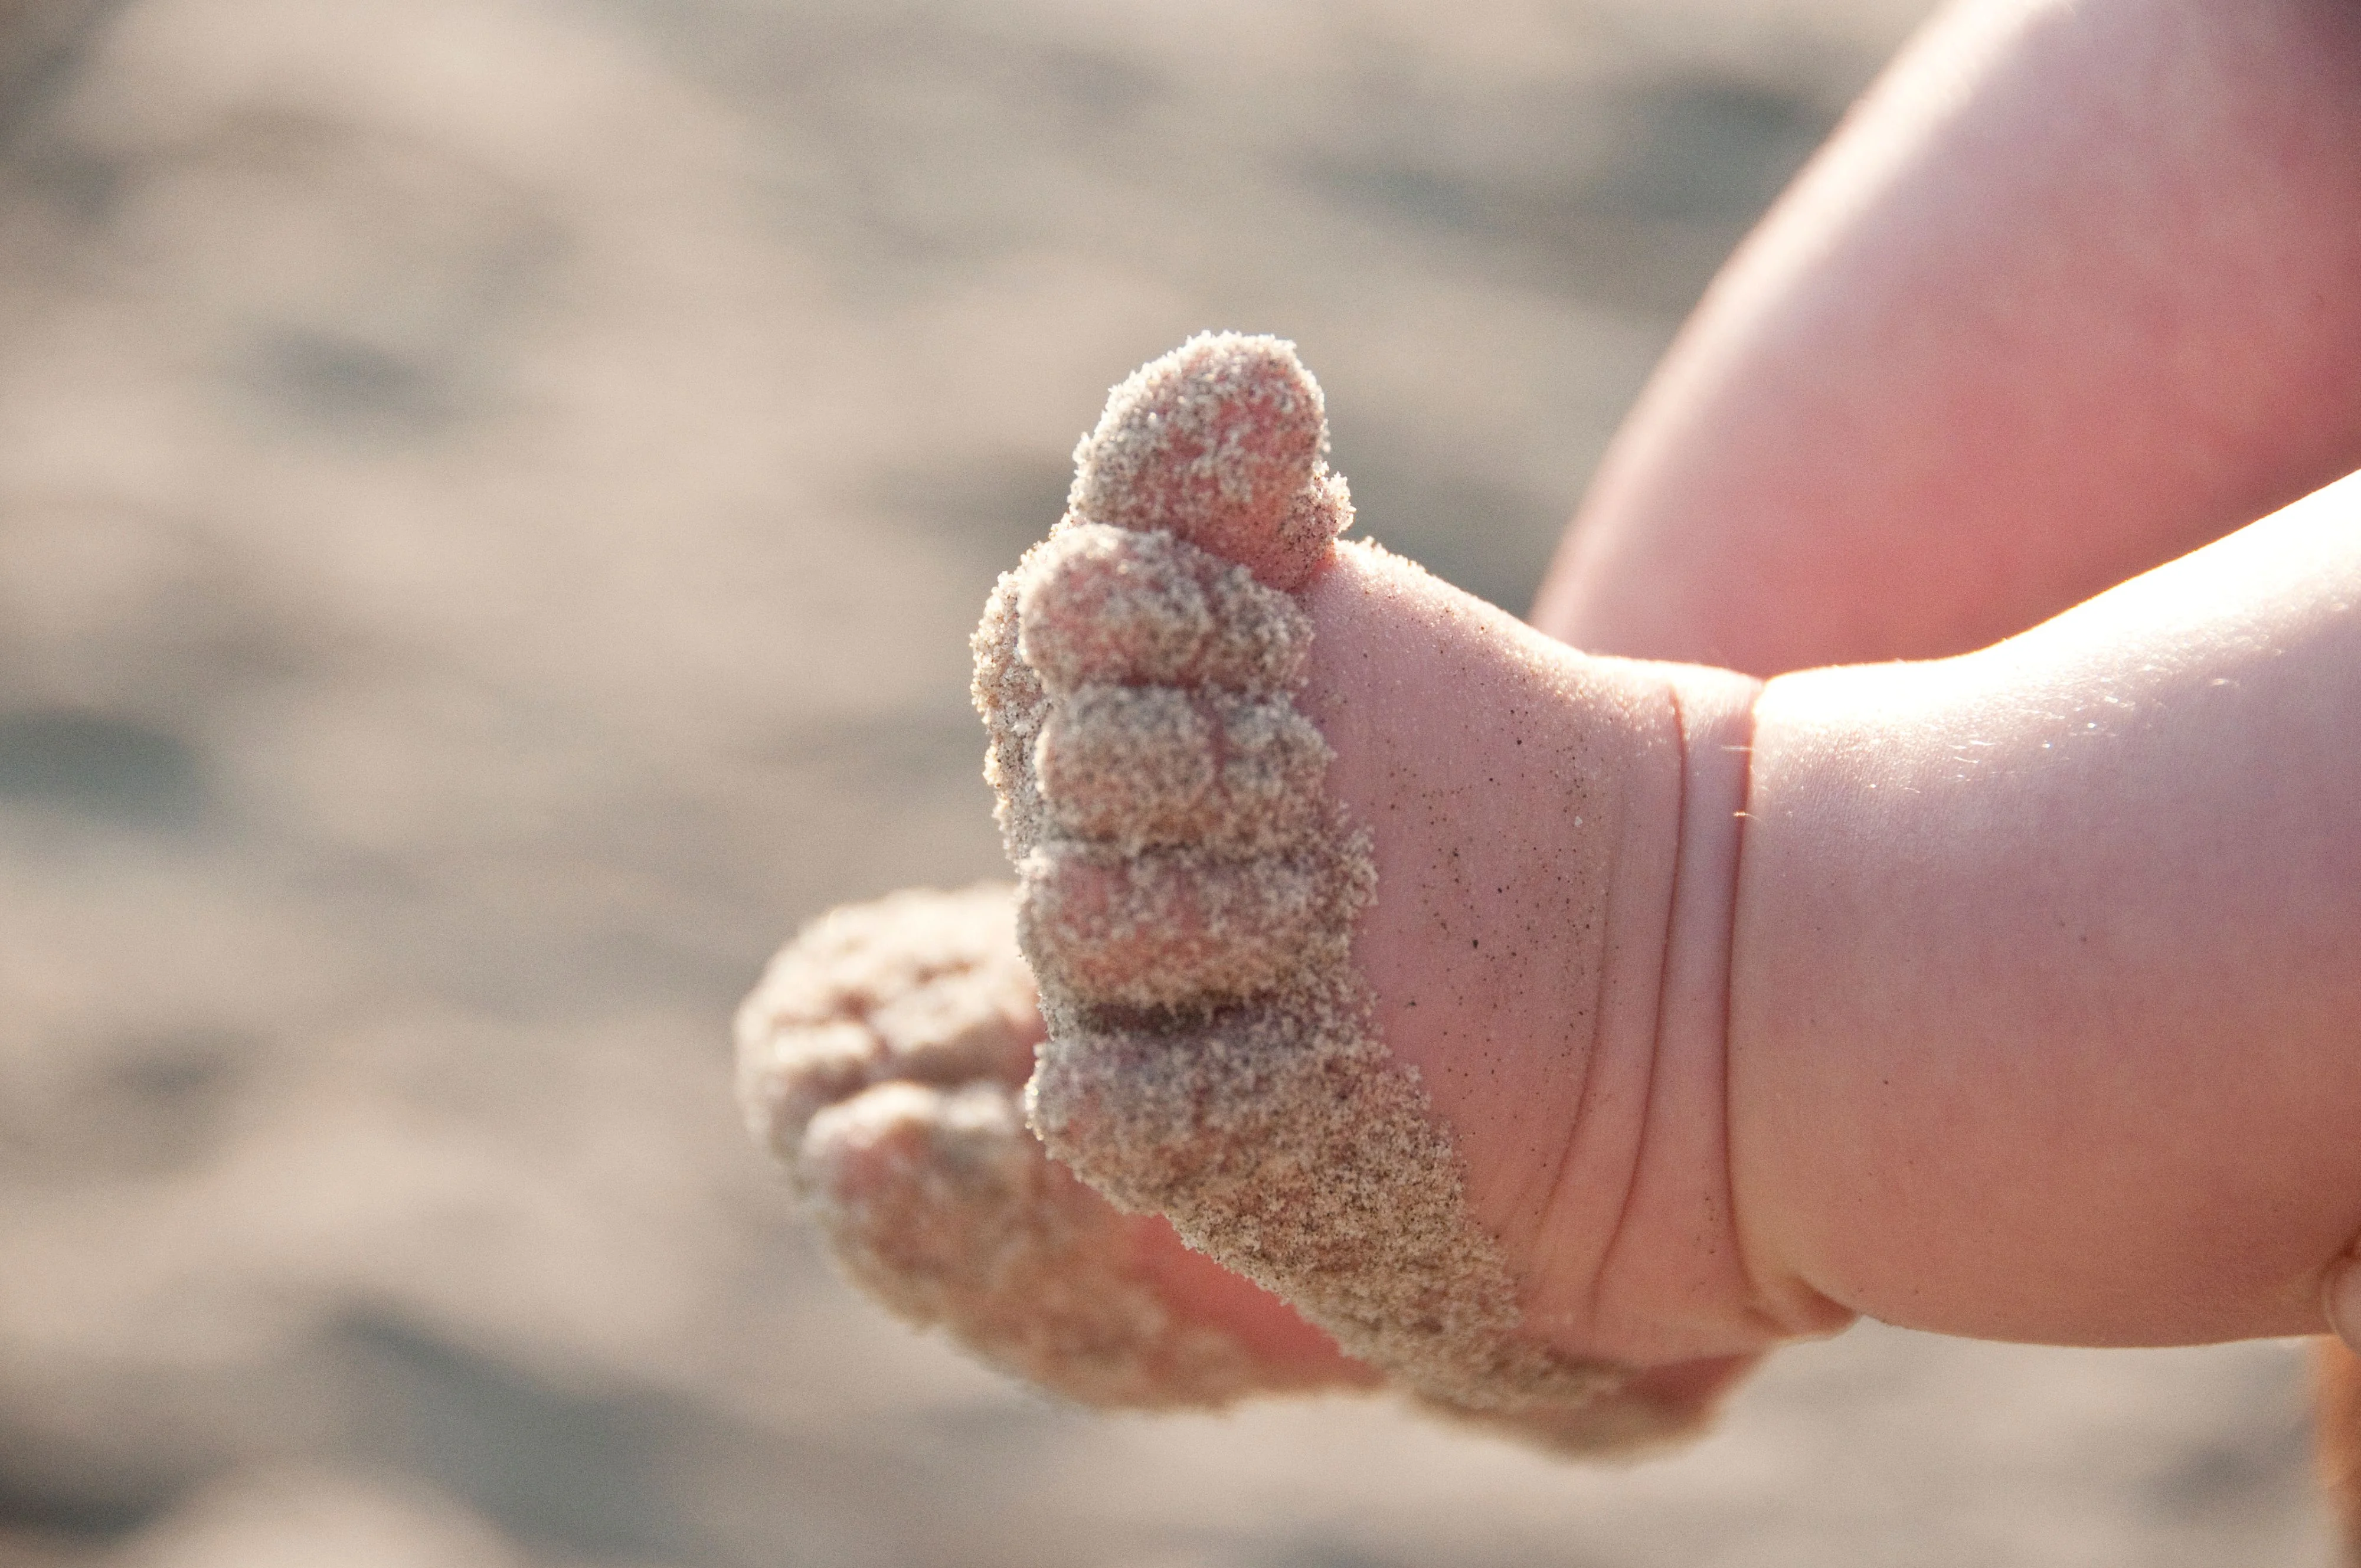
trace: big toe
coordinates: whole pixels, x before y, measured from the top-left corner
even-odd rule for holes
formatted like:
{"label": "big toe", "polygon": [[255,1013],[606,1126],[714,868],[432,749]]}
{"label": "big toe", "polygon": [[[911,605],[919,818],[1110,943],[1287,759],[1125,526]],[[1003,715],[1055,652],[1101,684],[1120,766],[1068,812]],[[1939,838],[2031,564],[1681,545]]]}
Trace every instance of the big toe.
{"label": "big toe", "polygon": [[1113,390],[1101,421],[1078,446],[1070,509],[1075,520],[1170,533],[1247,567],[1262,581],[1281,590],[1297,590],[1323,563],[1351,515],[1345,486],[1324,466],[1327,435],[1322,393],[1289,343],[1272,336],[1224,333],[1201,334],[1137,370]]}

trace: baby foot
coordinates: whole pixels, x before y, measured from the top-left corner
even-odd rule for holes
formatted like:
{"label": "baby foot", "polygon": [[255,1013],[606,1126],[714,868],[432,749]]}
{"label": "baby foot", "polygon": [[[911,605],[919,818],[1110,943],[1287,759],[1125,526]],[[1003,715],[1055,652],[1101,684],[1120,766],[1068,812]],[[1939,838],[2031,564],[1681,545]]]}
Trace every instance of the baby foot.
{"label": "baby foot", "polygon": [[[1586,661],[1372,546],[1334,543],[1351,515],[1343,482],[1326,470],[1321,396],[1284,343],[1227,334],[1197,338],[1124,382],[1082,448],[1068,517],[999,585],[977,635],[976,701],[992,738],[987,767],[1020,884],[1019,933],[1049,1026],[1027,1105],[1049,1150],[1126,1212],[1165,1213],[1188,1244],[1282,1296],[1352,1355],[1418,1398],[1576,1448],[1661,1436],[1697,1421],[1773,1331],[1747,1309],[1718,1170],[1710,1062],[1662,1063],[1655,1020],[1609,1016],[1627,996],[1660,997],[1688,751],[1673,681],[1646,668]],[[1660,1103],[1686,1113],[1639,1153]],[[1694,1316],[1659,1309],[1683,1297],[1708,1299]],[[1629,1264],[1611,1255],[1627,1230],[1641,1242]],[[1651,1094],[1661,1064],[1678,1094]]]}
{"label": "baby foot", "polygon": [[783,948],[737,1018],[740,1098],[755,1137],[785,1164],[846,1273],[889,1309],[920,1326],[942,1325],[984,1360],[1080,1403],[1138,1408],[1219,1407],[1246,1394],[1365,1385],[1374,1380],[1277,1300],[1185,1250],[1162,1221],[1121,1215],[1050,1159],[1022,1122],[1021,1094],[1042,1029],[1031,980],[1015,947],[1012,889],[992,884],[958,893],[908,892],[826,915]]}

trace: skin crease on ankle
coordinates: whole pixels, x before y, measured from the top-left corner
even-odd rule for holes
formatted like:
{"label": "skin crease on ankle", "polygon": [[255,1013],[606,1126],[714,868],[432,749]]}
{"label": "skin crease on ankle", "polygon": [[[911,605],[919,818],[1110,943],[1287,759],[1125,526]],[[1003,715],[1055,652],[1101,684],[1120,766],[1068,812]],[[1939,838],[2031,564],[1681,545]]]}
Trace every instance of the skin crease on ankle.
{"label": "skin crease on ankle", "polygon": [[1760,1289],[1746,1277],[1726,1180],[1719,1044],[1748,710],[1758,683],[1726,672],[1583,656],[1394,557],[1348,545],[1303,595],[1315,628],[1306,707],[1335,751],[1328,786],[1372,836],[1383,891],[1355,934],[1354,964],[1376,981],[1376,1025],[1396,1058],[1414,1067],[1443,1121],[1484,1135],[1463,1139],[1470,1208],[1521,1266],[1526,1330],[1567,1351],[1643,1366],[1752,1352],[1782,1338],[1833,1331],[1850,1317],[1786,1281]]}

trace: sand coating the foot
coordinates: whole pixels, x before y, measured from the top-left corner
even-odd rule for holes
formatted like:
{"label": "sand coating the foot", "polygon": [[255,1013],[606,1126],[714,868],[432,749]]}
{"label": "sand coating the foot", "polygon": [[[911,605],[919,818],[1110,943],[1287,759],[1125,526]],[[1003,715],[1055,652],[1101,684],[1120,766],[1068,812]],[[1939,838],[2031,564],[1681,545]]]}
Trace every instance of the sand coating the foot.
{"label": "sand coating the foot", "polygon": [[[1126,381],[1082,450],[1073,509],[997,586],[974,640],[973,697],[991,735],[986,768],[1018,886],[904,894],[830,913],[785,947],[739,1015],[740,1092],[752,1129],[787,1166],[848,1275],[904,1318],[947,1329],[983,1358],[1078,1401],[1144,1408],[1216,1407],[1250,1394],[1367,1387],[1369,1367],[1424,1408],[1564,1453],[1623,1453],[1695,1431],[1711,1402],[1547,1349],[1523,1334],[1516,1287],[1498,1245],[1468,1213],[1460,1157],[1414,1072],[1396,1060],[1375,1031],[1371,994],[1352,963],[1354,928],[1378,890],[1367,840],[1324,788],[1333,752],[1299,707],[1314,628],[1293,597],[1327,564],[1350,514],[1342,481],[1325,470],[1320,395],[1284,343],[1225,335],[1198,339]],[[1163,1213],[1191,1245],[1288,1299],[1363,1369],[1240,1307],[1235,1280],[1208,1295],[1174,1275],[1170,1238],[1118,1212]]]}
{"label": "sand coating the foot", "polygon": [[943,1325],[983,1359],[1083,1404],[1140,1408],[1218,1406],[1286,1382],[1224,1332],[1179,1317],[1137,1270],[1131,1225],[1051,1159],[1024,1124],[1020,1096],[1040,1030],[1031,978],[1015,947],[1012,890],[994,884],[954,894],[911,892],[829,913],[781,951],[738,1016],[740,1097],[754,1135],[785,1163],[847,1274],[901,1317],[922,1326]]}
{"label": "sand coating the foot", "polygon": [[1190,1244],[1287,1299],[1346,1350],[1424,1399],[1582,1447],[1607,1434],[1571,1420],[1571,1410],[1622,1381],[1621,1370],[1563,1356],[1522,1336],[1516,1288],[1497,1244],[1468,1214],[1460,1160],[1417,1079],[1376,1037],[1367,990],[1349,962],[1355,919],[1378,891],[1367,839],[1323,790],[1329,748],[1295,707],[1312,626],[1289,594],[1317,576],[1352,515],[1342,481],[1326,471],[1323,404],[1288,344],[1219,334],[1196,338],[1124,381],[1081,448],[1068,516],[997,587],[975,638],[974,698],[992,738],[986,768],[1020,887],[1018,938],[1038,978],[1048,1032],[1026,1103],[1049,1150],[1124,1210],[1165,1213]]}

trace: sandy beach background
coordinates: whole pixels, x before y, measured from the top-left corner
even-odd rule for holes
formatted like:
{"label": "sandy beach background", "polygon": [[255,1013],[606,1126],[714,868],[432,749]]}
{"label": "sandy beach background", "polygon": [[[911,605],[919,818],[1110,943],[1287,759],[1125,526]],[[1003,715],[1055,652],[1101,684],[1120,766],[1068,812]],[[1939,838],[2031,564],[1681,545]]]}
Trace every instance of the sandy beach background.
{"label": "sandy beach background", "polygon": [[832,902],[997,874],[963,641],[994,574],[1055,517],[1071,444],[1114,378],[1201,326],[1290,334],[1319,374],[1367,530],[1519,609],[1609,431],[1719,259],[1920,16],[1913,0],[0,0],[0,1568],[1772,1568],[2325,1563],[2293,1346],[2101,1354],[1953,1343],[1872,1327],[1784,1356],[1701,1447],[1636,1469],[1577,1470],[1356,1401],[1257,1409],[1229,1419],[1104,1419],[1052,1406],[882,1318],[836,1280],[729,1102],[726,1018],[773,946]]}

